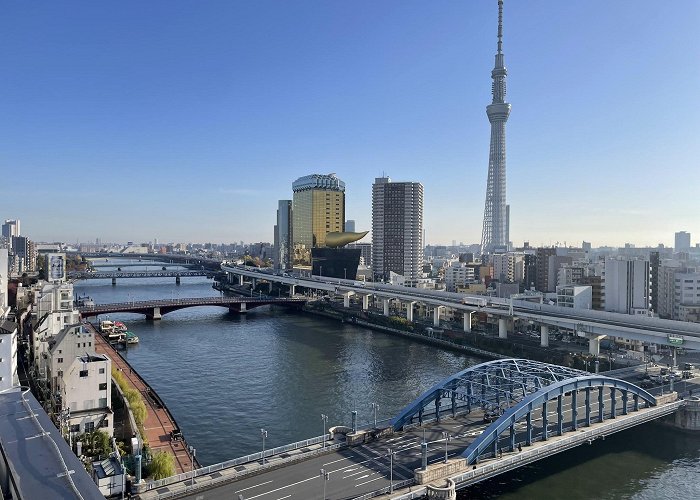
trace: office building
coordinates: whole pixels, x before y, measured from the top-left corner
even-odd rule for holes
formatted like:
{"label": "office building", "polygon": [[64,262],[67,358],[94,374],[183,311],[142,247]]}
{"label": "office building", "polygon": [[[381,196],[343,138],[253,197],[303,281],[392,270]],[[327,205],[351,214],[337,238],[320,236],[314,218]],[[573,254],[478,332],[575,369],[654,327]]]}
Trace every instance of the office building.
{"label": "office building", "polygon": [[557,300],[557,306],[577,309],[592,309],[592,286],[568,285],[556,286]]}
{"label": "office building", "polygon": [[12,239],[14,237],[20,236],[20,220],[6,220],[2,226],[2,235],[11,245]]}
{"label": "office building", "polygon": [[650,266],[648,260],[634,259],[606,258],[605,263],[604,285],[605,289],[605,311],[629,314],[639,314],[648,315],[650,306],[649,294],[650,274]]}
{"label": "office building", "polygon": [[691,247],[691,237],[690,233],[684,231],[680,231],[675,233],[675,241],[674,252],[688,252]]}
{"label": "office building", "polygon": [[375,179],[372,190],[372,257],[373,275],[376,280],[383,281],[388,280],[391,272],[404,276],[410,282],[419,279],[422,275],[423,257],[423,185],[416,182],[392,182],[388,176]]}
{"label": "office building", "polygon": [[343,232],[345,217],[345,183],[333,174],[324,175],[315,174],[302,177],[293,182],[292,219],[293,265],[306,267],[311,265],[311,249],[315,247],[324,247],[326,235],[331,232]]}
{"label": "office building", "polygon": [[273,261],[274,269],[279,270],[286,270],[292,268],[292,200],[279,200],[277,212],[276,223],[274,230],[274,248]]}
{"label": "office building", "polygon": [[356,225],[355,220],[347,220],[345,223],[345,231],[348,232],[355,232],[356,230]]}

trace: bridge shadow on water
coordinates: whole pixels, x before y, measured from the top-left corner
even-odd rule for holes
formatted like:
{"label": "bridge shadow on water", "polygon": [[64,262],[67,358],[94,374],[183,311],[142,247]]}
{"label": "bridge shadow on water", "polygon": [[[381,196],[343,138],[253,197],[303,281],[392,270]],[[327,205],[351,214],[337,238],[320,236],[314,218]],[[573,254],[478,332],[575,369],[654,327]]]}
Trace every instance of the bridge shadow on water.
{"label": "bridge shadow on water", "polygon": [[700,435],[680,431],[658,422],[652,422],[608,437],[604,440],[595,440],[592,445],[580,446],[459,491],[457,500],[478,499],[572,499],[688,498],[689,488],[693,489],[692,498],[699,498],[700,491]]}

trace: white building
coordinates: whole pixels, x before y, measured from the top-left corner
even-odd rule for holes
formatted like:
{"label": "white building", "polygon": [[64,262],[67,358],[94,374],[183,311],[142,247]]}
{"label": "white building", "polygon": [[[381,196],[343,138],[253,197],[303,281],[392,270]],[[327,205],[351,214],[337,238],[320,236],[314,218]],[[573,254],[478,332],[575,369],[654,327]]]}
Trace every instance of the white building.
{"label": "white building", "polygon": [[99,427],[112,437],[113,431],[113,423],[111,405],[111,361],[108,356],[95,354],[93,333],[78,324],[66,327],[50,342],[49,357],[49,372],[48,376],[52,395],[57,396],[56,406],[61,410],[69,410],[68,426],[71,433],[91,432]]}
{"label": "white building", "polygon": [[17,324],[3,318],[3,310],[0,306],[0,393],[15,387],[19,387],[19,381],[17,371]]}
{"label": "white building", "polygon": [[462,288],[471,283],[475,282],[474,268],[466,265],[466,263],[456,261],[451,263],[451,265],[445,268],[445,282],[447,291],[452,292],[456,292],[458,288]]}
{"label": "white building", "polygon": [[0,248],[0,317],[2,317],[2,309],[8,307],[8,295],[9,273],[9,254],[7,248]]}
{"label": "white building", "polygon": [[592,309],[592,286],[565,285],[563,286],[557,286],[557,305],[561,307],[566,307],[576,309]]}
{"label": "white building", "polygon": [[392,272],[404,276],[407,281],[415,282],[422,277],[422,269],[424,257],[423,230],[423,185],[416,182],[393,182],[387,177],[376,178],[372,188],[372,263],[375,280],[387,280]]}
{"label": "white building", "polygon": [[650,266],[648,260],[639,260],[607,258],[605,264],[604,288],[605,292],[605,311],[629,314],[637,314],[648,315],[650,306],[649,288],[650,280]]}
{"label": "white building", "polygon": [[73,284],[67,283],[48,284],[44,282],[35,287],[33,298],[33,316],[34,324],[32,334],[32,359],[41,378],[45,377],[47,367],[46,363],[49,340],[60,332],[68,325],[79,323],[79,312],[73,308]]}

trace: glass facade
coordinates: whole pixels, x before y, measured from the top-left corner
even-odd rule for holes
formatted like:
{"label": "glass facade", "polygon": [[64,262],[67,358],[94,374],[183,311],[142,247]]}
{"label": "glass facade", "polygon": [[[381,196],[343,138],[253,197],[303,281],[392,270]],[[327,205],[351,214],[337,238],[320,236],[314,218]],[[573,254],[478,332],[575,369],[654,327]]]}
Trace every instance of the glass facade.
{"label": "glass facade", "polygon": [[311,266],[311,249],[317,247],[324,247],[327,232],[344,232],[345,210],[344,182],[333,175],[315,175],[302,177],[293,183],[292,233],[293,237],[293,265],[298,266]]}

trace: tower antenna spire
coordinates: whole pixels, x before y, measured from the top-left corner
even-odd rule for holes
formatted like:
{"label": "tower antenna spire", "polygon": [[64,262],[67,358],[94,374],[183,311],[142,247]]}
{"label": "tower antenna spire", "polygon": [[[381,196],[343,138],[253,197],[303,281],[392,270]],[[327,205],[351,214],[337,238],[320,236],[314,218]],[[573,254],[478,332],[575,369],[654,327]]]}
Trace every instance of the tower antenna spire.
{"label": "tower antenna spire", "polygon": [[502,34],[503,36],[502,27],[503,2],[503,0],[498,0],[498,38],[497,53],[500,54],[502,53]]}

